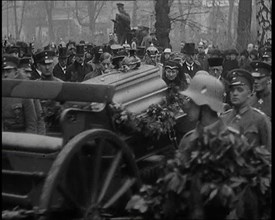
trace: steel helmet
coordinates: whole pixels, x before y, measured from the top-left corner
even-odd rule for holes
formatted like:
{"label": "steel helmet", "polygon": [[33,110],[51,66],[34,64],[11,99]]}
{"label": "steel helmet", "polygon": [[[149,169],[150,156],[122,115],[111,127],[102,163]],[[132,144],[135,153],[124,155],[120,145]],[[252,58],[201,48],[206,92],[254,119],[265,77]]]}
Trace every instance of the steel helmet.
{"label": "steel helmet", "polygon": [[203,105],[208,105],[213,111],[218,112],[223,112],[223,102],[224,86],[221,81],[214,77],[214,76],[203,74],[197,74],[191,79],[190,84],[188,87],[185,91],[180,92],[182,95],[190,97],[196,104],[200,106]]}

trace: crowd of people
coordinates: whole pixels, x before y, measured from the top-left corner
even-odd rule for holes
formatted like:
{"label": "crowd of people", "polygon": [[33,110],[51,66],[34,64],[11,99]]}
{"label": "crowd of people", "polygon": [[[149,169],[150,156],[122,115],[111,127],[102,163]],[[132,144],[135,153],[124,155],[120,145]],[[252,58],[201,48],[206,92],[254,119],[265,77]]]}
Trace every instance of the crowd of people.
{"label": "crowd of people", "polygon": [[[272,118],[271,103],[271,65],[272,61],[271,46],[267,45],[261,48],[256,44],[249,43],[246,49],[240,52],[233,48],[221,50],[203,42],[183,44],[180,51],[174,51],[170,48],[159,48],[155,33],[149,33],[149,29],[146,29],[147,33],[139,44],[134,37],[131,42],[127,43],[127,37],[115,21],[118,38],[112,38],[108,43],[98,46],[82,40],[78,43],[71,41],[66,43],[62,41],[58,45],[51,43],[42,48],[34,50],[33,45],[22,41],[11,43],[4,41],[2,48],[2,78],[13,79],[52,81],[65,82],[82,82],[105,74],[114,73],[118,71],[126,72],[137,69],[142,65],[153,65],[159,67],[161,76],[169,88],[175,89],[184,97],[182,107],[187,114],[190,121],[196,123],[194,129],[182,136],[179,147],[186,157],[190,157],[193,150],[190,143],[199,136],[201,129],[205,130],[220,131],[227,129],[231,132],[244,135],[249,143],[259,146],[264,146],[271,152],[271,122]],[[2,130],[7,131],[32,133],[45,135],[60,130],[59,120],[60,114],[64,107],[61,103],[50,100],[43,100],[2,97]],[[121,14],[117,16],[116,20],[123,19],[127,21],[128,15],[121,4],[117,6]]]}

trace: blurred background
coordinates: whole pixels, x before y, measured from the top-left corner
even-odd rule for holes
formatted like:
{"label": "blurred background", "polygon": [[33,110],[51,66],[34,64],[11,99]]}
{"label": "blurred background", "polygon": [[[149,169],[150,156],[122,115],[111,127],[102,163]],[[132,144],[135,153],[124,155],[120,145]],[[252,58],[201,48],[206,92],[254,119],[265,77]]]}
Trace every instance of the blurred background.
{"label": "blurred background", "polygon": [[[165,47],[170,44],[174,50],[179,51],[181,43],[192,42],[197,43],[203,40],[221,49],[231,47],[235,47],[239,50],[245,49],[248,43],[263,45],[267,43],[271,44],[271,0],[154,0],[149,1],[139,0],[131,1],[118,1],[125,4],[124,9],[131,15],[131,28],[136,28],[140,26],[149,27],[151,32],[156,32],[158,40]],[[11,39],[33,42],[38,48],[51,42],[59,43],[62,40],[66,42],[70,40],[78,41],[83,40],[99,45],[109,42],[109,34],[113,32],[113,23],[110,19],[114,19],[117,12],[116,1],[10,1],[2,1],[2,39],[9,37]]]}

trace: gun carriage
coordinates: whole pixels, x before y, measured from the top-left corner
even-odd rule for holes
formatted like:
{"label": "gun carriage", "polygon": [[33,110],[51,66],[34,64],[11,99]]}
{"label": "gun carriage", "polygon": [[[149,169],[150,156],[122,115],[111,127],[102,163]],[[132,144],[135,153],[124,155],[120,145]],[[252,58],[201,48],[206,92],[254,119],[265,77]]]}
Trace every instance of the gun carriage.
{"label": "gun carriage", "polygon": [[[154,157],[154,155],[162,155],[173,148],[173,144],[167,135],[154,142],[138,134],[124,134],[116,130],[108,105],[112,102],[123,104],[127,110],[141,116],[150,105],[159,103],[165,95],[167,87],[161,76],[159,68],[151,65],[143,65],[138,69],[127,73],[117,72],[96,77],[82,83],[38,81],[2,80],[2,97],[16,97],[40,99],[50,99],[70,103],[74,105],[89,104],[95,102],[100,103],[101,108],[96,110],[85,110],[73,107],[67,108],[62,112],[60,121],[63,133],[59,137],[22,133],[2,132],[2,219],[10,219],[12,209],[16,219],[115,219],[119,216],[125,216],[125,206],[130,196],[138,190],[143,180],[141,173],[145,165],[159,164],[162,157]],[[183,113],[177,119],[182,124],[186,124],[186,118]]]}

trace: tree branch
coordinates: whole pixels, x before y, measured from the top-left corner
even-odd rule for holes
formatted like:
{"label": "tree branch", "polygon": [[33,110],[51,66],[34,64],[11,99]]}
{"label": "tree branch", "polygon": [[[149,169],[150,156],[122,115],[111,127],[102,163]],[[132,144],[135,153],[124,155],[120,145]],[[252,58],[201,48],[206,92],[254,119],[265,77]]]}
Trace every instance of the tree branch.
{"label": "tree branch", "polygon": [[19,30],[19,37],[22,29],[23,23],[23,21],[24,15],[26,3],[26,1],[23,1],[23,4],[21,16],[21,20]]}
{"label": "tree branch", "polygon": [[89,25],[89,23],[87,23],[83,22],[83,18],[80,18],[78,14],[78,4],[76,0],[75,2],[75,13],[78,23],[82,26],[88,27]]}

